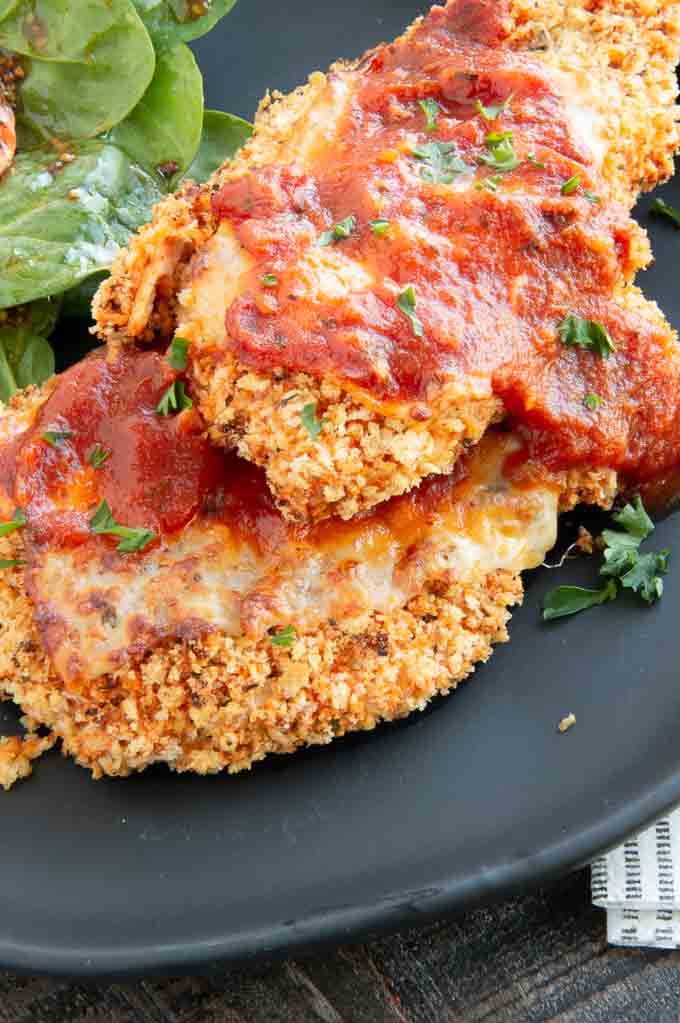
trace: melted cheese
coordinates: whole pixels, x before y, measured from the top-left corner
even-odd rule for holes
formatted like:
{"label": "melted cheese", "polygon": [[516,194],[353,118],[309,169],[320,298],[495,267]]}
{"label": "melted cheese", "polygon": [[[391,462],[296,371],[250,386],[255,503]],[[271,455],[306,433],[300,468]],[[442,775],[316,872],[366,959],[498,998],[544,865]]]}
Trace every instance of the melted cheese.
{"label": "melted cheese", "polygon": [[169,537],[142,558],[116,556],[110,543],[94,540],[74,549],[29,552],[29,584],[45,646],[58,673],[66,679],[93,678],[116,670],[167,636],[188,636],[218,628],[231,635],[261,636],[267,629],[293,623],[299,631],[314,630],[321,622],[334,618],[351,631],[360,629],[372,612],[389,612],[400,607],[432,581],[476,580],[501,567],[515,573],[538,565],[555,540],[559,489],[550,484],[516,487],[503,475],[503,464],[517,443],[505,435],[488,435],[470,462],[470,475],[423,515],[407,497],[391,502],[366,519],[348,523],[330,522],[304,535],[290,528],[284,543],[271,553],[263,553],[227,523],[199,517],[176,537]]}

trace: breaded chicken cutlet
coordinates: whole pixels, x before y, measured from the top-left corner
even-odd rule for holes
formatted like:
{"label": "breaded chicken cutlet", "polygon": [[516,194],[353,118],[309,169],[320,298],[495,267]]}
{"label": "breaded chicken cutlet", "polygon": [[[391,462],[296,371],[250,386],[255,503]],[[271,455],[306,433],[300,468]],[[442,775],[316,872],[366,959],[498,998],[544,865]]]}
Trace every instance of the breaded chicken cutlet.
{"label": "breaded chicken cutlet", "polygon": [[30,772],[30,760],[55,742],[95,775],[124,775],[162,761],[178,771],[239,771],[272,752],[286,752],[405,715],[454,687],[505,638],[510,606],[522,599],[520,571],[540,564],[555,541],[558,507],[584,498],[607,505],[613,497],[612,476],[551,474],[530,463],[514,435],[494,430],[446,477],[438,476],[349,523],[334,519],[308,528],[287,523],[275,507],[260,469],[208,444],[195,408],[167,416],[156,411],[177,374],[159,353],[128,350],[112,360],[97,352],[39,390],[25,392],[0,414],[0,516],[6,524],[0,544],[0,693],[20,705],[29,737],[0,740],[0,784],[9,785]]}
{"label": "breaded chicken cutlet", "polygon": [[[333,514],[347,518],[415,485],[427,474],[450,472],[458,457],[504,415],[549,433],[553,463],[636,472],[644,461],[660,472],[659,459],[628,454],[630,438],[642,433],[652,413],[650,379],[626,366],[648,364],[656,381],[663,361],[675,359],[675,337],[654,306],[645,302],[630,282],[650,257],[646,236],[628,214],[638,192],[669,176],[678,139],[675,66],[679,47],[679,5],[666,0],[453,0],[419,20],[395,43],[378,47],[353,64],[338,64],[288,97],[268,96],[261,105],[253,139],[202,188],[190,185],[158,206],[152,221],[120,256],[94,302],[98,334],[110,343],[165,343],[176,334],[189,341],[190,385],[215,442],[262,466],[280,509],[291,521],[317,520]],[[608,332],[617,355],[596,366],[591,353],[569,347],[568,330],[594,320]],[[582,403],[591,391],[604,398],[596,418]]]}

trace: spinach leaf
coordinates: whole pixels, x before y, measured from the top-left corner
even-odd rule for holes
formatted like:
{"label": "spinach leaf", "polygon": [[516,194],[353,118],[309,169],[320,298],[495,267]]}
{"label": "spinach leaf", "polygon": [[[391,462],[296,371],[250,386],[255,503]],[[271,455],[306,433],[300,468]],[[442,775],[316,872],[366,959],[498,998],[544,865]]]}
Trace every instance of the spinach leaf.
{"label": "spinach leaf", "polygon": [[57,137],[67,139],[91,137],[106,131],[127,116],[143,95],[153,76],[156,57],[152,43],[130,0],[79,0],[21,0],[13,6],[4,4],[0,12],[0,47],[30,59],[28,74],[20,89],[23,131],[29,128],[42,139]]}
{"label": "spinach leaf", "polygon": [[187,42],[205,35],[232,9],[237,0],[132,0],[158,51],[174,46],[178,42]]}
{"label": "spinach leaf", "polygon": [[40,385],[53,374],[55,369],[54,354],[47,338],[53,329],[59,313],[59,301],[44,300],[12,310],[0,327],[0,401],[8,402],[17,389],[34,384]]}
{"label": "spinach leaf", "polygon": [[198,151],[191,165],[186,173],[185,178],[194,180],[201,183],[207,180],[213,172],[219,168],[225,160],[231,159],[252,134],[253,126],[247,121],[233,115],[213,110],[205,110],[203,117],[203,130]]}
{"label": "spinach leaf", "polygon": [[141,100],[129,115],[109,132],[108,139],[123,149],[136,163],[149,169],[159,171],[170,184],[187,169],[198,150],[203,114],[203,90],[202,77],[192,53],[186,45],[180,44],[159,54],[153,79]]}
{"label": "spinach leaf", "polygon": [[55,150],[30,152],[17,157],[13,169],[0,189],[0,309],[27,302],[39,297],[60,293],[108,266],[119,249],[134,231],[149,219],[152,205],[162,197],[158,179],[130,162],[119,148],[103,141],[89,141],[68,148],[73,160],[55,165]]}

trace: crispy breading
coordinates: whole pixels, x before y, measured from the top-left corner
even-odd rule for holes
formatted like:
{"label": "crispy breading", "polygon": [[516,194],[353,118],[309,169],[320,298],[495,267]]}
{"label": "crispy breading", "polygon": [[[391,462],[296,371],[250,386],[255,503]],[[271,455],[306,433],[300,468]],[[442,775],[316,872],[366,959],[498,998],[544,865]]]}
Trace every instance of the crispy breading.
{"label": "crispy breading", "polygon": [[[0,748],[0,785],[28,775],[32,758],[51,743],[34,736],[40,725],[60,739],[64,750],[95,773],[125,774],[162,760],[177,770],[241,770],[270,752],[286,752],[402,716],[423,706],[436,692],[447,692],[490,656],[492,644],[505,640],[509,606],[521,600],[520,570],[540,564],[556,536],[558,501],[569,507],[585,494],[607,506],[615,496],[615,475],[592,472],[537,476],[530,462],[515,481],[512,458],[520,444],[506,431],[490,432],[451,481],[434,480],[351,523],[330,523],[305,532],[277,520],[273,509],[263,516],[262,536],[270,537],[270,547],[259,550],[248,532],[228,559],[242,515],[237,496],[222,492],[226,512],[218,522],[199,515],[177,535],[169,535],[144,557],[115,557],[115,541],[64,549],[52,533],[35,546],[30,506],[25,526],[0,539],[0,559],[20,561],[0,572],[0,693],[21,705],[30,733],[25,744],[14,738]],[[46,398],[73,383],[78,367],[40,389],[17,395],[0,413],[0,454],[9,449],[20,464]],[[0,520],[13,518],[17,483],[10,472],[0,488]],[[284,623],[294,623],[289,647],[274,641]],[[248,466],[248,499],[253,502],[254,470]],[[50,580],[41,578],[40,565],[52,564]],[[227,555],[225,566],[205,540]],[[63,498],[69,479],[63,475],[59,495]],[[165,574],[155,591],[159,565]]]}
{"label": "crispy breading", "polygon": [[0,737],[0,785],[7,791],[18,781],[30,776],[32,772],[32,761],[37,759],[54,746],[57,739],[56,735],[52,734],[42,737],[28,733],[23,736]]}
{"label": "crispy breading", "polygon": [[[111,278],[101,286],[94,308],[99,336],[111,343],[168,341],[173,330],[194,342],[193,382],[214,441],[234,447],[242,456],[263,465],[281,508],[288,517],[302,521],[337,514],[346,518],[394,494],[410,489],[426,474],[449,472],[459,455],[504,413],[500,402],[487,394],[468,392],[455,383],[443,387],[423,411],[407,402],[379,402],[342,380],[281,371],[268,374],[229,359],[216,363],[206,352],[223,340],[225,311],[243,265],[228,222],[219,227],[210,210],[210,197],[217,188],[269,163],[303,162],[330,143],[344,99],[342,74],[353,65],[336,64],[327,76],[319,73],[288,97],[268,95],[259,108],[254,137],[203,189],[190,189],[158,205],[152,222],[117,259]],[[511,0],[511,46],[528,51],[562,80],[574,116],[589,138],[598,138],[600,173],[610,196],[630,206],[641,188],[650,188],[672,173],[672,155],[680,139],[677,120],[675,67],[680,43],[680,6],[670,0]],[[626,273],[628,281],[650,259],[646,239],[642,231],[633,234]],[[330,428],[313,437],[301,426],[299,410],[311,403]],[[618,301],[627,305],[631,285],[622,281]],[[637,303],[644,316],[656,316],[654,306]],[[406,41],[417,29],[420,19],[401,38]]]}
{"label": "crispy breading", "polygon": [[[19,571],[12,571],[0,577],[0,690],[60,739],[63,751],[95,775],[126,775],[157,763],[167,763],[173,770],[203,773],[244,770],[270,753],[290,753],[304,745],[323,744],[350,731],[373,729],[380,721],[397,719],[424,707],[436,693],[447,693],[491,654],[493,644],[507,640],[508,607],[521,599],[521,580],[502,570],[472,585],[446,587],[441,593],[425,593],[391,615],[375,615],[368,628],[357,635],[347,634],[339,624],[330,623],[313,634],[300,636],[289,650],[274,648],[269,641],[229,637],[218,631],[195,640],[168,642],[137,662],[81,691],[71,691],[53,671],[42,649]],[[12,748],[14,766],[0,772],[0,782],[6,785],[27,773],[27,757],[35,753]]]}

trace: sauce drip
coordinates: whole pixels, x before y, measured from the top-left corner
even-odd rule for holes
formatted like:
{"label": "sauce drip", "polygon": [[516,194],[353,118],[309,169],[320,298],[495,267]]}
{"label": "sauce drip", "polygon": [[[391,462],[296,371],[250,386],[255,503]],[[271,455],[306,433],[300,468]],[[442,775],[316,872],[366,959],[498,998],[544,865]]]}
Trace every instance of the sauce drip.
{"label": "sauce drip", "polygon": [[[248,283],[227,311],[226,344],[240,363],[264,372],[282,368],[345,381],[382,401],[432,402],[446,380],[474,381],[476,394],[496,394],[525,435],[534,457],[550,467],[601,466],[618,470],[628,481],[643,482],[680,464],[680,363],[674,336],[664,323],[621,302],[619,291],[644,259],[644,243],[625,206],[610,200],[589,148],[576,135],[556,76],[530,56],[505,47],[504,2],[460,0],[433,10],[406,40],[373,50],[346,76],[351,95],[332,145],[319,147],[301,166],[267,165],[225,185],[213,196],[213,212],[232,223],[240,242],[257,263]],[[331,297],[300,293],[296,268],[318,245],[322,234],[352,216],[355,230],[332,246],[348,264],[360,267],[371,283]],[[609,358],[561,344],[557,327],[571,313],[606,326],[617,348]],[[510,131],[519,166],[504,174],[483,162],[493,156],[488,133]],[[452,144],[459,172],[447,183],[432,182],[432,166],[417,153]],[[422,338],[399,306],[398,297],[412,284]],[[429,132],[420,100],[434,99],[439,106],[435,130]],[[487,107],[506,104],[492,123],[479,112],[478,101]],[[389,221],[388,233],[377,237],[370,224],[378,218]],[[263,289],[263,272],[275,273],[279,287]],[[592,393],[602,400],[593,411],[584,400]],[[578,177],[575,188],[563,195],[563,185]]]}

